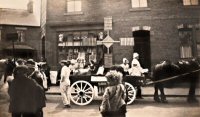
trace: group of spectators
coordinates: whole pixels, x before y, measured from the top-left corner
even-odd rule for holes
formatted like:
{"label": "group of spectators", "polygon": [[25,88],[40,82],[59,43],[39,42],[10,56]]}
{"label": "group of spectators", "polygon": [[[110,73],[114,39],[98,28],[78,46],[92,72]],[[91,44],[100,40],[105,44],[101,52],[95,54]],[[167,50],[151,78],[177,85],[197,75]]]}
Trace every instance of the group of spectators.
{"label": "group of spectators", "polygon": [[10,99],[9,112],[12,113],[12,117],[43,117],[43,113],[42,109],[46,106],[46,102],[45,92],[49,87],[51,83],[49,82],[50,80],[50,69],[47,64],[48,63],[44,62],[37,63],[32,59],[25,60],[21,59],[17,59],[16,61],[9,59],[5,61],[4,79],[5,83],[8,83],[8,92]]}

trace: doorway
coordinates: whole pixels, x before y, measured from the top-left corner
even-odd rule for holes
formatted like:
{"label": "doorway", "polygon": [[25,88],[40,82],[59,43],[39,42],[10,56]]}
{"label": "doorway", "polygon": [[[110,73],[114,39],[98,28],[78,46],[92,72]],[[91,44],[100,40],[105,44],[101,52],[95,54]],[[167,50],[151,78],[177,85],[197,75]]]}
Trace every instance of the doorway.
{"label": "doorway", "polygon": [[143,68],[149,68],[147,69],[151,70],[151,57],[150,50],[151,52],[150,43],[150,31],[142,30],[137,30],[139,31],[134,31],[133,34],[134,39],[135,43],[134,47],[133,48],[134,52],[137,52],[139,55],[139,59],[140,63]]}

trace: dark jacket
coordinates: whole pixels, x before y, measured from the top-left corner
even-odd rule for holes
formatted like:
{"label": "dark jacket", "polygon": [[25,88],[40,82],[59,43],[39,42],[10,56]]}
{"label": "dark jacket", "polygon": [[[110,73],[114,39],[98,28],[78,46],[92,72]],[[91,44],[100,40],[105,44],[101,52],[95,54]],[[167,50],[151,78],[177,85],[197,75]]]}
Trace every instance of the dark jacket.
{"label": "dark jacket", "polygon": [[21,77],[16,76],[12,82],[10,87],[9,88],[8,92],[10,96],[10,100],[9,111],[12,113],[36,113],[36,111],[44,107],[45,107],[45,95],[43,90],[35,81],[24,76],[19,76]]}

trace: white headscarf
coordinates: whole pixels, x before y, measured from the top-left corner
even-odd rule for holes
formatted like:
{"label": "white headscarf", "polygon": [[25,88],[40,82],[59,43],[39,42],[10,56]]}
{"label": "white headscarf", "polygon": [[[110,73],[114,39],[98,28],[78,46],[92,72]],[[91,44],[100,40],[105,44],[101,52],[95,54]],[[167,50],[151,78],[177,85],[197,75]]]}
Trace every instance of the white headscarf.
{"label": "white headscarf", "polygon": [[128,64],[130,62],[125,58],[123,58],[123,62],[124,64],[126,60]]}
{"label": "white headscarf", "polygon": [[133,58],[135,58],[139,56],[139,54],[137,53],[133,53]]}

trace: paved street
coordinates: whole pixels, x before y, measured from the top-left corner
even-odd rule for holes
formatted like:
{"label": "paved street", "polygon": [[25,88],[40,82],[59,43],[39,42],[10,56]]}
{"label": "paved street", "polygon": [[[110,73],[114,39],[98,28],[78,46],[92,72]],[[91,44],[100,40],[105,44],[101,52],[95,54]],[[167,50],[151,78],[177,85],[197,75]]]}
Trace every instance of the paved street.
{"label": "paved street", "polygon": [[[153,94],[152,91],[153,93],[152,87],[147,87],[143,88],[144,99],[140,100],[136,100],[133,104],[127,106],[127,117],[153,117],[157,116],[158,117],[168,117],[170,114],[170,117],[199,117],[200,115],[200,105],[198,104],[190,104],[186,102],[186,97],[183,95],[187,94],[188,89],[186,88],[182,88],[166,89],[166,94],[170,95],[169,96],[168,99],[169,103],[168,104],[156,103],[154,102],[151,94]],[[101,116],[98,110],[98,107],[101,102],[100,100],[95,100],[90,104],[86,106],[79,106],[72,104],[72,108],[70,109],[64,109],[62,104],[60,95],[47,95],[47,105],[44,109],[44,116],[47,117],[95,117],[99,117]],[[8,108],[8,100],[6,95],[5,94],[1,92],[0,107],[0,117],[10,117],[10,114],[7,112]],[[199,96],[200,92],[199,87],[197,91],[198,96],[198,100],[200,101],[200,97]],[[51,91],[57,89],[57,87],[52,87]],[[176,95],[179,97],[174,97],[174,95]]]}

